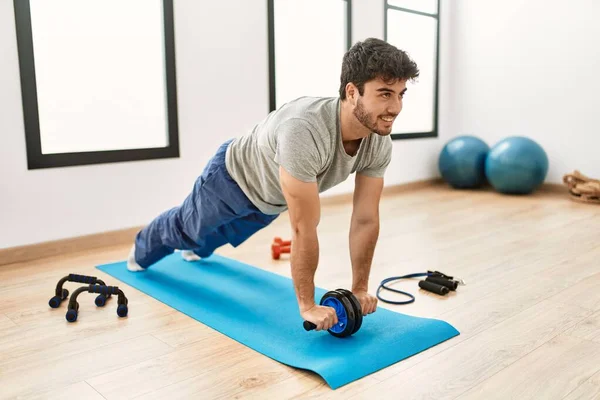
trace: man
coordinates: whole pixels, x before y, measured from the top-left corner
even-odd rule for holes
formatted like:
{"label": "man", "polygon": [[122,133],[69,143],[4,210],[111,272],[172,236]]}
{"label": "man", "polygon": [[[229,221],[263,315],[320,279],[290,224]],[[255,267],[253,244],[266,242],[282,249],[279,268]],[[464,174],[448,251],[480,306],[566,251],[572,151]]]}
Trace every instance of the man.
{"label": "man", "polygon": [[417,66],[404,52],[381,40],[368,39],[354,45],[343,57],[339,97],[325,98],[303,97],[290,102],[272,112],[246,135],[226,141],[217,151],[195,183],[193,190],[181,205],[164,212],[138,233],[128,260],[128,268],[132,271],[143,270],[179,248],[187,261],[209,256],[219,247],[228,243],[236,247],[270,223],[283,211],[288,210],[292,230],[291,273],[301,316],[316,325],[316,330],[327,330],[338,322],[334,308],[317,305],[314,296],[314,278],[319,256],[317,229],[320,218],[320,193],[344,181],[352,173],[356,173],[349,243],[352,266],[352,291],[361,304],[363,316],[376,311],[377,299],[368,293],[368,282],[372,259],[379,232],[379,205],[384,173],[391,159],[392,142],[389,136],[395,119],[401,111],[407,81],[420,75]]}

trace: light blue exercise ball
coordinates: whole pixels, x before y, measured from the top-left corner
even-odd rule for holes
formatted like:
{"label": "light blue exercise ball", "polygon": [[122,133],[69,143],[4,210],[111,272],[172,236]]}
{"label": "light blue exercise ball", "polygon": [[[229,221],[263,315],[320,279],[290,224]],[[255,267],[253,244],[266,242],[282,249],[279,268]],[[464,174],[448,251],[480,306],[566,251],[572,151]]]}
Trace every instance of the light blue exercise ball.
{"label": "light blue exercise ball", "polygon": [[548,173],[549,161],[546,152],[537,142],[529,138],[521,136],[512,136],[504,139],[493,146],[488,154],[485,164],[486,178],[496,191],[506,194],[529,194],[535,191],[544,181]]}
{"label": "light blue exercise ball", "polygon": [[454,188],[459,189],[468,189],[480,187],[486,182],[485,171],[485,163],[486,157],[490,149],[486,142],[476,136],[466,135],[453,138],[446,143],[441,152],[438,159],[438,165],[439,171],[443,179]]}

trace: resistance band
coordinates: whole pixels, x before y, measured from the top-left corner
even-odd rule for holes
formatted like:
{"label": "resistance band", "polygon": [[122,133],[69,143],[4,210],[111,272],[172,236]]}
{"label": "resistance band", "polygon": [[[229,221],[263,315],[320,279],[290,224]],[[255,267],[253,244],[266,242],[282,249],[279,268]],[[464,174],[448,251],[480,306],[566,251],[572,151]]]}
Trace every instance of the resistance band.
{"label": "resistance band", "polygon": [[[425,290],[441,295],[445,295],[450,291],[455,291],[459,284],[466,285],[462,279],[456,279],[452,276],[447,275],[438,271],[428,271],[423,273],[414,273],[406,275],[387,278],[382,281],[379,286],[376,293],[377,298],[385,303],[401,305],[405,304],[409,304],[415,301],[415,297],[411,294],[407,292],[392,288],[385,285],[389,282],[406,279],[421,277],[426,277],[426,280],[419,280],[419,287]],[[380,296],[380,290],[385,289],[393,292],[402,294],[409,297],[409,300],[401,301],[394,301],[385,299]]]}

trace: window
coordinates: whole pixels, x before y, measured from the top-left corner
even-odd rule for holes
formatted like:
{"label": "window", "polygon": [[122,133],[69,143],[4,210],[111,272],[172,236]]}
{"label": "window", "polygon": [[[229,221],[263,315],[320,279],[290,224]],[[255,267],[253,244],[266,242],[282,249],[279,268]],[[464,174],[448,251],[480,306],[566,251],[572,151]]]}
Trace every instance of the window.
{"label": "window", "polygon": [[337,96],[339,92],[340,73],[343,55],[351,46],[351,0],[268,0],[269,39],[270,99],[270,111],[289,101],[302,96]]}
{"label": "window", "polygon": [[386,41],[407,52],[419,67],[420,75],[414,83],[409,83],[402,111],[394,123],[392,138],[397,139],[428,137],[436,137],[438,133],[438,115],[439,37],[439,0],[385,0],[384,30]]}
{"label": "window", "polygon": [[14,1],[28,165],[29,169],[47,168],[171,157],[179,157],[175,69],[173,13],[172,0],[108,0],[89,2],[70,0],[21,0]]}

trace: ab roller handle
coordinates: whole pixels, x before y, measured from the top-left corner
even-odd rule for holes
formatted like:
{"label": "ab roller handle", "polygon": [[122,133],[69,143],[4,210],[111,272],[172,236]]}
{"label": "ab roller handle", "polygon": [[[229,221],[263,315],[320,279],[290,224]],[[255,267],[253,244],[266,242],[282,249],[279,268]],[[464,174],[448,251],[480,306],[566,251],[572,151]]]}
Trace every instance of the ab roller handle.
{"label": "ab roller handle", "polygon": [[305,320],[303,324],[304,329],[307,331],[313,330],[316,329],[316,325],[314,323]]}
{"label": "ab roller handle", "polygon": [[[360,328],[362,324],[362,308],[357,298],[349,291],[345,289],[337,289],[325,293],[321,299],[320,304],[322,306],[332,307],[336,313],[338,321],[334,326],[327,330],[331,335],[342,338],[349,336],[357,332]],[[316,328],[315,324],[309,321],[303,321],[303,327],[307,332]]]}

